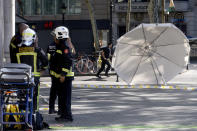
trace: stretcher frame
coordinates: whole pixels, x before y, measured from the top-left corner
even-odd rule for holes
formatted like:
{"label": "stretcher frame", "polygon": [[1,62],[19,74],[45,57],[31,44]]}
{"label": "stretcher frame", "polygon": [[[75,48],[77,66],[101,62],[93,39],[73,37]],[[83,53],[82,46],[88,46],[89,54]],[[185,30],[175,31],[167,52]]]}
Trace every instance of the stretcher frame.
{"label": "stretcher frame", "polygon": [[[25,125],[25,127],[32,129],[32,123],[33,105],[33,94],[34,84],[33,79],[30,75],[32,74],[24,71],[23,66],[20,66],[19,69],[21,69],[21,72],[0,72],[0,123],[1,125],[0,129],[1,131],[5,130],[5,125],[14,125],[18,124]],[[19,103],[22,101],[16,101],[18,100],[17,95],[15,102],[9,102],[11,101],[6,102],[5,99],[9,96],[7,96],[6,92],[13,92],[17,93],[22,92],[26,94],[24,94],[25,102],[23,103]],[[22,112],[17,113],[13,113],[5,112],[5,106],[9,104],[17,105],[21,104],[25,106],[25,110]],[[24,121],[16,122],[9,122],[4,121],[5,115],[17,115],[24,116]],[[26,76],[27,80],[23,82],[5,81],[6,80],[2,77],[6,75],[11,76]],[[8,65],[7,67],[5,66],[4,68],[8,68],[12,69],[15,67],[12,65]],[[12,100],[14,99],[13,97]],[[20,112],[20,109],[19,110]]]}

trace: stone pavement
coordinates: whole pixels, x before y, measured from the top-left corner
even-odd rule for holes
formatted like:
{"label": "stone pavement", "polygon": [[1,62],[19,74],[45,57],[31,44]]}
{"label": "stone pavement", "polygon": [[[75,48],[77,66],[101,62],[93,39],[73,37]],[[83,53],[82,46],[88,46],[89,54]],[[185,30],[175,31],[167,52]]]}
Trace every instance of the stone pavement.
{"label": "stone pavement", "polygon": [[[77,76],[73,82],[72,111],[73,111],[74,121],[69,123],[61,122],[57,122],[53,119],[58,115],[48,115],[48,102],[50,86],[50,77],[41,77],[40,102],[40,111],[44,116],[45,121],[49,123],[52,130],[60,130],[99,131],[142,131],[168,131],[189,130],[193,131],[197,130],[197,105],[196,107],[197,100],[196,96],[197,78],[197,71],[194,67],[190,69],[194,69],[180,75],[176,77],[171,81],[168,84],[179,87],[172,88],[152,87],[152,88],[145,85],[138,86],[132,87],[124,87],[128,85],[122,81],[116,82],[116,77],[115,75],[108,77],[103,76],[103,78],[99,79],[94,76]],[[56,107],[57,110],[57,104]]]}

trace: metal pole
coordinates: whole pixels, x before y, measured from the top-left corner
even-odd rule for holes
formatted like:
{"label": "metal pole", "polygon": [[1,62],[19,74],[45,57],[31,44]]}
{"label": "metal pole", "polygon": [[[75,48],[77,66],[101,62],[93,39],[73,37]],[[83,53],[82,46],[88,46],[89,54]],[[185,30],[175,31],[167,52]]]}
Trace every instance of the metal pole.
{"label": "metal pole", "polygon": [[9,46],[11,38],[14,36],[15,32],[15,0],[4,0],[4,54],[6,62],[9,62]]}
{"label": "metal pole", "polygon": [[0,69],[3,65],[4,51],[4,10],[3,9],[4,5],[3,7],[4,3],[3,5],[4,1],[2,0],[0,0],[0,26],[1,24],[0,28],[1,32],[0,30]]}
{"label": "metal pole", "polygon": [[62,22],[64,26],[65,17],[64,19],[64,17],[65,13],[62,13]]}
{"label": "metal pole", "polygon": [[110,23],[109,36],[109,43],[112,44],[112,21],[113,23],[112,18],[112,12],[113,4],[113,0],[110,0]]}
{"label": "metal pole", "polygon": [[165,0],[162,0],[161,6],[162,6],[161,12],[162,14],[162,23],[165,23]]}
{"label": "metal pole", "polygon": [[158,7],[158,0],[154,0],[154,21],[155,23],[159,23],[159,15],[158,10],[159,12]]}

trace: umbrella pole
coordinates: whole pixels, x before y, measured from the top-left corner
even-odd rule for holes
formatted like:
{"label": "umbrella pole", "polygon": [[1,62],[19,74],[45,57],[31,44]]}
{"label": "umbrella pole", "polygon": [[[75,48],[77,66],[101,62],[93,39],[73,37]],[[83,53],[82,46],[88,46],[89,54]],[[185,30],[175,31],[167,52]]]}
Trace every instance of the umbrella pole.
{"label": "umbrella pole", "polygon": [[116,75],[117,77],[116,82],[119,82],[119,77],[117,73]]}

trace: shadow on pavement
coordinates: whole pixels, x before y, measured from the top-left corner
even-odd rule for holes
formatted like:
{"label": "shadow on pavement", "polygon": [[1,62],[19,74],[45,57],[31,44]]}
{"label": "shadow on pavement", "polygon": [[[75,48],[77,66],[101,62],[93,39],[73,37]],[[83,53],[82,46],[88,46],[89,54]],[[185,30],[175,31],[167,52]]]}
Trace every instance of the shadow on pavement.
{"label": "shadow on pavement", "polygon": [[[53,119],[58,115],[47,115],[48,111],[41,111],[44,115],[45,120],[50,124],[50,126],[55,128],[62,127],[66,129],[98,129],[102,128],[106,129],[136,129],[141,128],[150,129],[154,129],[158,130],[160,128],[168,129],[169,128],[191,128],[196,126],[197,120],[197,111],[196,104],[197,102],[196,93],[187,91],[179,90],[173,90],[151,89],[118,89],[84,88],[73,88],[72,109],[74,119],[73,123],[57,122]],[[50,88],[41,88],[41,92],[43,96],[48,97],[49,91]],[[48,104],[42,103],[42,107],[48,107]]]}

